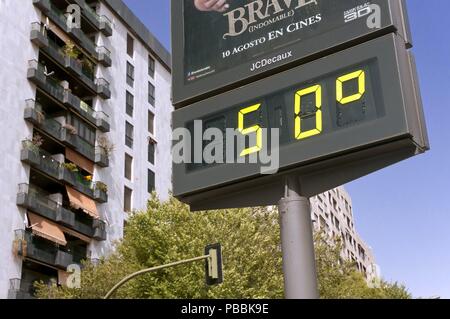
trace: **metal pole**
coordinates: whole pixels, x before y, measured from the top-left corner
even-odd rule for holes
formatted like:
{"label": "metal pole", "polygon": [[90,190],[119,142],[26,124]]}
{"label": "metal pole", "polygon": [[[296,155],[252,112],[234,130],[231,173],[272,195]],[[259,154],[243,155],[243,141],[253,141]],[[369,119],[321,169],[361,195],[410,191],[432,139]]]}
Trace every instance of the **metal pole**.
{"label": "metal pole", "polygon": [[301,195],[301,190],[300,185],[296,178],[287,178],[285,188],[285,196],[279,201],[279,208],[282,246],[285,295],[285,299],[318,299],[317,279],[311,216],[310,204],[309,199]]}
{"label": "metal pole", "polygon": [[164,265],[151,268],[142,270],[134,273],[128,276],[123,279],[118,283],[105,295],[104,299],[109,299],[116,290],[132,279],[143,274],[149,273],[152,272],[163,269],[177,266],[185,264],[203,260],[207,259],[211,257],[210,255],[206,255],[202,256],[186,260],[176,262]]}

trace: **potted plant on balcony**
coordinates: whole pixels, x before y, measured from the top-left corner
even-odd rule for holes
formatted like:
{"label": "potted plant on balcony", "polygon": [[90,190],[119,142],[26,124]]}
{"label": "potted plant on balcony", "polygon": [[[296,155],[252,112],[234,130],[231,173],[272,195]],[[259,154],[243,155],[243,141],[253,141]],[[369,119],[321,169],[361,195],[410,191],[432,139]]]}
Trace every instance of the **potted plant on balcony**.
{"label": "potted plant on balcony", "polygon": [[40,147],[41,147],[43,143],[43,139],[39,134],[35,134],[32,138],[28,138],[22,141],[21,160],[28,164],[33,165],[39,165],[41,160],[40,153]]}
{"label": "potted plant on balcony", "polygon": [[32,138],[26,138],[22,143],[23,148],[31,151],[37,155],[38,157],[39,153],[39,149],[42,145],[44,141],[42,136],[38,134],[34,134]]}
{"label": "potted plant on balcony", "polygon": [[115,144],[111,143],[107,136],[100,136],[97,140],[97,145],[98,149],[100,152],[102,154],[107,158],[109,159],[113,152],[115,148]]}
{"label": "potted plant on balcony", "polygon": [[81,61],[82,65],[85,75],[86,75],[91,79],[93,79],[94,69],[94,63],[87,58],[86,57]]}
{"label": "potted plant on balcony", "polygon": [[94,198],[100,202],[104,203],[108,201],[107,200],[108,187],[105,183],[98,181],[94,183]]}
{"label": "potted plant on balcony", "polygon": [[73,135],[77,135],[78,132],[77,131],[75,127],[69,124],[66,124],[62,127],[65,129],[66,129],[69,134]]}
{"label": "potted plant on balcony", "polygon": [[62,163],[61,166],[62,167],[66,169],[71,172],[75,173],[78,172],[78,168],[75,164],[71,163]]}
{"label": "potted plant on balcony", "polygon": [[79,61],[79,57],[81,53],[79,50],[71,40],[68,40],[62,49],[62,51],[65,56]]}

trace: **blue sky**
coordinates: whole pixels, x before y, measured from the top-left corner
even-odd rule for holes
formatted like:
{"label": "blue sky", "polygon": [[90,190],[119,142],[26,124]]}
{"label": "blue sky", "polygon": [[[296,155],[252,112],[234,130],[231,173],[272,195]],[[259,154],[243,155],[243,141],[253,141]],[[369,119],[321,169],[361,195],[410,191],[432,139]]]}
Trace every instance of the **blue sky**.
{"label": "blue sky", "polygon": [[[445,13],[450,11],[450,1],[438,0],[407,0],[414,41],[414,50],[417,62],[425,111],[432,149],[429,153],[414,158],[393,166],[349,184],[346,187],[352,197],[357,229],[366,242],[373,248],[378,263],[385,279],[403,282],[416,297],[438,296],[450,298],[450,116],[450,41],[447,34],[450,29],[450,20]],[[166,48],[170,48],[170,0],[124,0],[128,5],[160,40]]]}

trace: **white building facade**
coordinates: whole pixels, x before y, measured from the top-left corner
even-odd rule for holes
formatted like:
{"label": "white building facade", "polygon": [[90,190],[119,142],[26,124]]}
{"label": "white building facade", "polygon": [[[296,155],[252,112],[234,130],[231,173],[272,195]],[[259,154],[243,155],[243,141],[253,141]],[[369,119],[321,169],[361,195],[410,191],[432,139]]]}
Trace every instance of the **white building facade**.
{"label": "white building facade", "polygon": [[173,109],[170,99],[171,82],[170,55],[121,0],[0,0],[0,60],[2,68],[0,74],[0,120],[3,131],[0,149],[2,155],[0,185],[1,192],[0,255],[0,298],[28,298],[33,296],[33,280],[65,282],[67,267],[84,259],[96,259],[109,253],[115,241],[123,236],[123,228],[129,212],[145,209],[151,192],[155,191],[162,200],[168,198],[171,187],[171,113]]}
{"label": "white building facade", "polygon": [[370,281],[377,279],[378,275],[374,256],[372,250],[362,239],[357,232],[355,227],[352,202],[350,196],[347,192],[344,187],[340,187],[314,197],[310,199],[311,205],[312,217],[315,231],[322,231],[331,238],[341,238],[343,246],[342,257],[355,263],[359,271]]}

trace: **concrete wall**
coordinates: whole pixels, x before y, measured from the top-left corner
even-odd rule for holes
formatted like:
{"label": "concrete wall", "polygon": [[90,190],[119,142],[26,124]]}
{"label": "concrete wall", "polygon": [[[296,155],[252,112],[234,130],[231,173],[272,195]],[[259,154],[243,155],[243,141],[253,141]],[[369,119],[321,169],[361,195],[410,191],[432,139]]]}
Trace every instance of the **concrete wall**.
{"label": "concrete wall", "polygon": [[24,120],[23,115],[26,99],[35,98],[35,88],[27,79],[28,60],[37,59],[38,49],[34,47],[30,41],[30,33],[31,23],[39,20],[39,12],[34,7],[31,1],[22,1],[18,7],[16,0],[0,0],[0,118],[1,122],[0,167],[0,298],[7,298],[10,278],[21,278],[21,259],[12,255],[12,248],[14,237],[14,229],[24,229],[25,211],[21,211],[16,205],[16,197],[19,183],[28,183],[29,177],[29,168],[20,161],[21,140],[31,136],[32,130]]}

